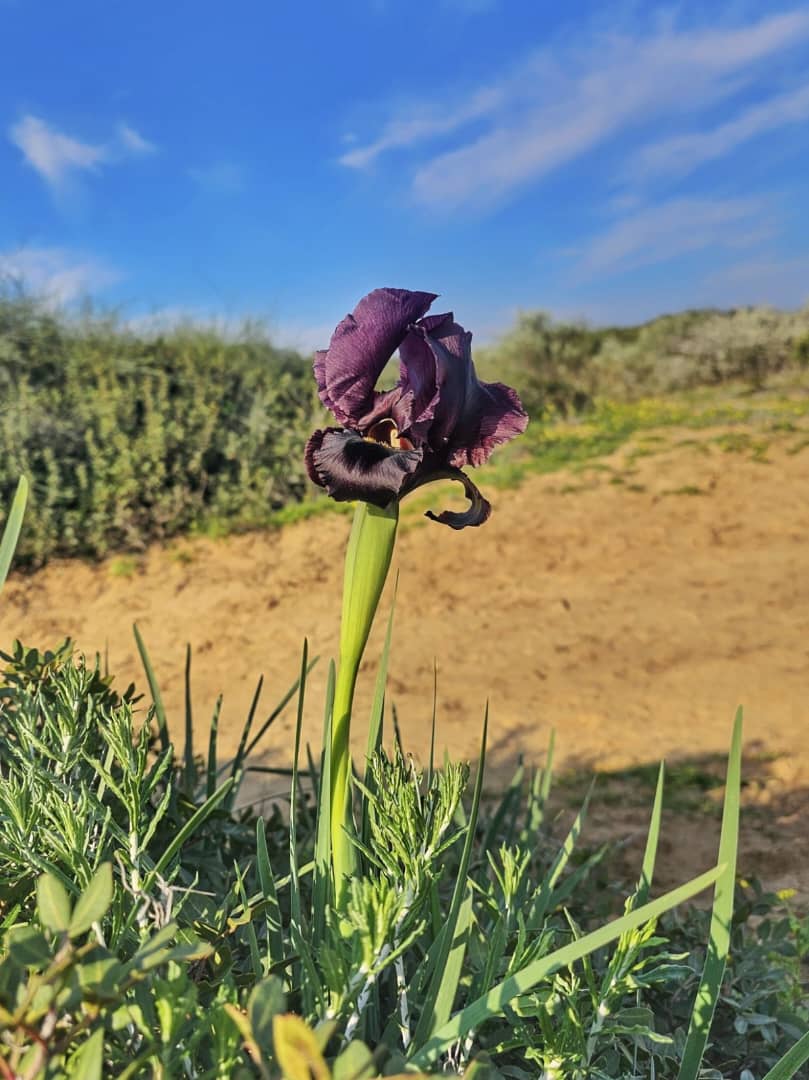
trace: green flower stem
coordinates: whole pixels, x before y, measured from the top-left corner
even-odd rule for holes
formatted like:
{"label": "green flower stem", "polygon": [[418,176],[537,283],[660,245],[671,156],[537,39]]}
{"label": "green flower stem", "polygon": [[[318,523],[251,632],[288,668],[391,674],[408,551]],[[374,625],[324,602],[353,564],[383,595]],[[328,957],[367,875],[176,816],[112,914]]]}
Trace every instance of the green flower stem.
{"label": "green flower stem", "polygon": [[358,671],[391,561],[398,521],[398,502],[382,509],[364,502],[358,502],[346,555],[341,626],[339,663],[335,688],[331,750],[331,795],[330,816],[332,840],[332,863],[338,908],[345,893],[345,878],[353,873],[355,852],[346,831],[351,828],[351,789],[350,728],[353,699]]}

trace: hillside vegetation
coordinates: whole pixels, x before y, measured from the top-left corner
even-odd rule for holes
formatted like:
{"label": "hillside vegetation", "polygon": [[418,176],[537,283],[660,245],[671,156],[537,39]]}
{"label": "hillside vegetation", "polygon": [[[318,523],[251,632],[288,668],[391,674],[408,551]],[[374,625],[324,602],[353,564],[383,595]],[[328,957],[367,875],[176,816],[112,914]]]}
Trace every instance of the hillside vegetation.
{"label": "hillside vegetation", "polygon": [[[275,346],[260,327],[230,338],[213,329],[187,325],[162,333],[140,334],[107,315],[68,317],[23,294],[6,291],[0,298],[0,506],[8,506],[19,475],[30,477],[32,496],[19,558],[29,565],[40,565],[53,555],[98,557],[114,550],[140,550],[150,541],[198,531],[230,531],[269,524],[279,516],[319,507],[324,502],[309,486],[302,463],[303,444],[320,417],[308,357]],[[477,351],[476,360],[483,377],[503,379],[518,387],[534,423],[531,451],[543,449],[543,432],[550,421],[648,397],[741,379],[756,392],[776,373],[809,367],[809,307],[795,314],[756,308],[724,312],[709,310],[662,317],[638,327],[599,328],[559,322],[540,312],[521,314],[516,326],[494,345]]]}
{"label": "hillside vegetation", "polygon": [[788,369],[809,369],[809,305],[794,313],[767,308],[743,308],[727,311],[703,309],[662,316],[639,326],[594,328],[585,324],[558,322],[544,312],[521,313],[515,327],[491,347],[479,351],[477,363],[481,373],[519,385],[526,407],[533,416],[550,414],[567,416],[590,409],[599,398],[626,402],[735,381],[745,382],[752,391],[763,389],[770,376]]}

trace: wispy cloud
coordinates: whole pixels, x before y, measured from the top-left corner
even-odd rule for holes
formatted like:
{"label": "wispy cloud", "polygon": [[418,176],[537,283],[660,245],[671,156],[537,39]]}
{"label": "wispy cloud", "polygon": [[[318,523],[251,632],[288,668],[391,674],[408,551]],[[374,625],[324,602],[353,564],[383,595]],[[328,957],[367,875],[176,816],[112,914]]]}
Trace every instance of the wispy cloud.
{"label": "wispy cloud", "polygon": [[339,160],[341,164],[354,168],[364,168],[370,165],[386,151],[403,148],[443,135],[450,134],[472,122],[489,116],[506,104],[508,95],[505,88],[492,86],[478,90],[455,108],[427,104],[414,106],[406,114],[389,120],[378,137],[369,144],[352,149],[341,156]]}
{"label": "wispy cloud", "polygon": [[809,256],[782,257],[777,254],[764,252],[736,262],[706,277],[702,285],[708,293],[719,288],[737,304],[748,303],[771,303],[777,306],[796,307],[809,304]]}
{"label": "wispy cloud", "polygon": [[122,147],[127,151],[134,155],[147,155],[155,153],[157,149],[156,145],[145,138],[136,130],[125,123],[121,123],[118,128],[118,138]]}
{"label": "wispy cloud", "polygon": [[59,187],[71,171],[95,170],[106,158],[106,149],[102,146],[82,142],[55,130],[38,117],[28,114],[10,128],[9,138],[22,152],[27,162],[52,186]]}
{"label": "wispy cloud", "polygon": [[11,142],[20,149],[27,164],[36,170],[51,188],[58,191],[64,188],[72,175],[84,172],[97,172],[101,166],[116,163],[126,158],[154,153],[157,148],[132,127],[124,123],[120,124],[114,136],[105,143],[85,142],[57,130],[39,117],[27,114],[10,127],[8,134]]}
{"label": "wispy cloud", "polygon": [[66,305],[102,290],[121,279],[121,273],[100,259],[61,248],[22,248],[14,251],[0,252],[0,280],[7,279],[20,283],[37,295],[57,306]]}
{"label": "wispy cloud", "polygon": [[661,176],[677,178],[687,175],[704,163],[721,158],[752,138],[789,125],[802,122],[809,118],[809,82],[792,91],[781,94],[741,112],[731,120],[710,130],[669,137],[643,147],[634,156],[627,170],[627,177],[635,181]]}
{"label": "wispy cloud", "polygon": [[763,62],[809,37],[809,9],[773,15],[745,26],[684,29],[659,24],[644,33],[591,32],[582,44],[561,44],[535,51],[517,67],[460,100],[424,103],[392,115],[375,139],[342,155],[343,165],[364,168],[389,151],[420,148],[453,135],[460,144],[440,151],[421,163],[412,177],[412,194],[425,205],[451,207],[473,202],[491,202],[588,152],[624,130],[656,118],[702,110],[735,93],[759,74]]}
{"label": "wispy cloud", "polygon": [[705,249],[738,248],[751,246],[772,235],[774,226],[771,213],[766,203],[760,199],[679,198],[643,209],[622,219],[595,237],[579,255],[576,271],[578,276],[585,277],[609,270],[622,271],[665,261],[689,253]]}

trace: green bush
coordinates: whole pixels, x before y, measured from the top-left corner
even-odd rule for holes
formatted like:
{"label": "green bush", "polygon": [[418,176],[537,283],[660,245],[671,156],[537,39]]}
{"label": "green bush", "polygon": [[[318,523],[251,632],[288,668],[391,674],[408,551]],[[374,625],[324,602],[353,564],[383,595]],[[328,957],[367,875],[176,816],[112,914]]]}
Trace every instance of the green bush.
{"label": "green bush", "polygon": [[799,366],[803,369],[809,368],[809,332],[798,339],[795,345],[795,359]]}
{"label": "green bush", "polygon": [[315,407],[309,363],[296,353],[275,348],[256,330],[232,341],[211,330],[183,328],[145,339],[105,318],[63,319],[27,297],[0,297],[0,505],[7,505],[20,474],[27,476],[32,486],[26,528],[17,557],[37,565],[52,555],[100,556],[114,549],[141,549],[146,543],[224,520],[228,529],[266,523],[273,511],[302,498],[307,484],[302,458],[304,441],[312,428]]}
{"label": "green bush", "polygon": [[482,352],[481,369],[496,371],[497,377],[517,385],[524,405],[531,416],[559,415],[564,416],[583,411],[591,406],[597,389],[596,373],[592,362],[602,345],[599,333],[583,325],[558,322],[542,312],[520,314],[516,328],[508,333],[495,349]]}
{"label": "green bush", "polygon": [[517,326],[494,345],[479,352],[479,366],[488,376],[509,379],[519,388],[529,412],[536,418],[551,414],[564,416],[588,410],[596,398],[626,401],[739,380],[754,390],[762,389],[769,377],[790,368],[806,367],[809,361],[809,307],[797,312],[782,312],[767,308],[743,308],[729,311],[695,310],[660,317],[640,326],[593,328],[580,323],[559,322],[542,313],[520,315]]}

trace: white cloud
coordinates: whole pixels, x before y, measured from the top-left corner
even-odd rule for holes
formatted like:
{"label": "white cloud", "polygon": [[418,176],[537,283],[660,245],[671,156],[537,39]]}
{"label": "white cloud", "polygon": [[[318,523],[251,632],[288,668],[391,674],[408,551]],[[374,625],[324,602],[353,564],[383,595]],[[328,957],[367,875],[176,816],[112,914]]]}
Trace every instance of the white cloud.
{"label": "white cloud", "polygon": [[9,129],[9,138],[22,152],[27,163],[39,173],[53,190],[62,190],[72,174],[98,170],[100,166],[115,163],[132,156],[141,156],[155,152],[156,147],[129,125],[121,123],[114,138],[102,145],[84,142],[58,131],[38,116],[27,114]]}
{"label": "white cloud", "polygon": [[60,186],[71,170],[93,170],[107,158],[107,150],[102,146],[84,143],[56,131],[39,118],[29,114],[10,128],[10,139],[23,153],[27,162],[42,175],[49,184],[55,187]]}
{"label": "white cloud", "polygon": [[770,236],[773,226],[766,204],[758,199],[736,199],[680,198],[646,208],[622,219],[593,239],[581,253],[577,269],[580,275],[587,276],[609,270],[626,270],[664,261],[695,251],[706,249],[748,247]]}
{"label": "white cloud", "polygon": [[633,180],[644,180],[654,176],[679,177],[687,175],[703,163],[722,157],[752,138],[791,124],[800,123],[809,118],[809,83],[795,90],[781,94],[743,111],[731,120],[708,131],[697,132],[670,137],[645,146],[636,154],[627,170],[627,176]]}
{"label": "white cloud", "polygon": [[156,152],[157,147],[129,125],[125,123],[121,123],[118,128],[118,137],[123,148],[130,153],[136,155],[148,155]]}
{"label": "white cloud", "polygon": [[493,87],[479,89],[467,100],[454,109],[429,105],[416,106],[405,116],[392,118],[385,126],[379,137],[368,145],[349,150],[338,159],[341,164],[354,168],[364,168],[370,165],[383,153],[390,150],[407,147],[416,143],[450,133],[476,120],[486,117],[505,103],[506,95],[502,88]]}
{"label": "white cloud", "polygon": [[83,255],[60,248],[23,248],[16,251],[0,252],[0,280],[5,278],[22,284],[32,292],[48,302],[58,306],[71,303],[101,290],[121,279],[121,274],[103,261],[91,256]]}
{"label": "white cloud", "polygon": [[460,101],[423,103],[392,115],[377,138],[344,154],[340,162],[353,167],[366,167],[387,151],[421,147],[436,139],[464,135],[460,145],[440,152],[417,168],[412,183],[413,195],[422,204],[444,206],[496,201],[520,185],[540,177],[583,154],[631,126],[659,118],[698,111],[728,97],[755,78],[764,62],[809,36],[809,9],[769,16],[746,26],[680,30],[661,23],[645,33],[577,33],[584,45],[560,43],[535,51],[517,68]]}

